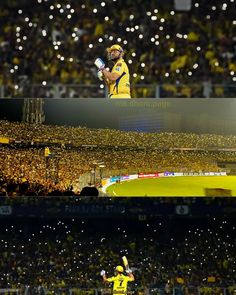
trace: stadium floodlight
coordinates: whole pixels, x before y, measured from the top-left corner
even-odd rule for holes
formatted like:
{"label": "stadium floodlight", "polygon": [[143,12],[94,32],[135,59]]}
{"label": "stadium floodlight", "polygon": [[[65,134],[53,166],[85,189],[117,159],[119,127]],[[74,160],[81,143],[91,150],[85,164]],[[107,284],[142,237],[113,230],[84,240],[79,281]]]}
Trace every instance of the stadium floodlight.
{"label": "stadium floodlight", "polygon": [[192,6],[192,0],[174,0],[174,6],[176,11],[190,11]]}

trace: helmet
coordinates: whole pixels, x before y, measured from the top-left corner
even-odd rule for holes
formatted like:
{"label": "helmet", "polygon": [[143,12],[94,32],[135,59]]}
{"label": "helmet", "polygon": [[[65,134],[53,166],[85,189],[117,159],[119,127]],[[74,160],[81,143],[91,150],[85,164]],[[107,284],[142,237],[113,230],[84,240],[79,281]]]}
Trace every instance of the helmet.
{"label": "helmet", "polygon": [[116,268],[116,271],[120,272],[124,272],[124,270],[122,266],[118,265]]}
{"label": "helmet", "polygon": [[111,53],[113,50],[117,50],[121,53],[123,53],[124,52],[121,46],[117,44],[112,45],[110,48],[107,48],[108,58],[108,60],[112,60],[113,59],[111,55]]}

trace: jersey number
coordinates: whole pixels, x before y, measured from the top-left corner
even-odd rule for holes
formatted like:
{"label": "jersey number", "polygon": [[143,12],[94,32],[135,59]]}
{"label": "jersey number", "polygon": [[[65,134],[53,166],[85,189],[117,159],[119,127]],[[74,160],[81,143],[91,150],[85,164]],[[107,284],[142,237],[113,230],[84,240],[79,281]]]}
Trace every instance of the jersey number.
{"label": "jersey number", "polygon": [[123,279],[122,281],[121,279],[119,287],[120,286],[121,287],[123,283]]}

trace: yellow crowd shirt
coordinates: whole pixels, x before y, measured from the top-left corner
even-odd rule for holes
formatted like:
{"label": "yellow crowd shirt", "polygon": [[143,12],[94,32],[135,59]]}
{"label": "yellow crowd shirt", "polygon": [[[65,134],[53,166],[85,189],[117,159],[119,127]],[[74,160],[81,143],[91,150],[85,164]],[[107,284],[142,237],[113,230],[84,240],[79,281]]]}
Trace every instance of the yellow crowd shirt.
{"label": "yellow crowd shirt", "polygon": [[133,280],[133,278],[126,276],[122,274],[118,274],[118,275],[107,279],[108,282],[113,282],[113,294],[117,295],[120,294],[120,295],[127,294],[127,286],[128,282],[134,281]]}
{"label": "yellow crowd shirt", "polygon": [[113,73],[117,73],[119,76],[116,80],[111,82],[109,85],[109,95],[125,94],[130,95],[130,79],[129,70],[127,65],[124,59],[119,59],[113,67],[111,72]]}

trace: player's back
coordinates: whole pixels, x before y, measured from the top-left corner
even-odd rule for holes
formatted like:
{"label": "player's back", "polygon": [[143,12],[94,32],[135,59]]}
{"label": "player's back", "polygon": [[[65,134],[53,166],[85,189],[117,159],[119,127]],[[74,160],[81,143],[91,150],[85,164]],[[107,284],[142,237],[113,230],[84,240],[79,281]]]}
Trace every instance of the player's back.
{"label": "player's back", "polygon": [[127,293],[127,286],[128,282],[134,281],[133,280],[133,278],[126,276],[122,274],[118,274],[117,276],[112,277],[108,279],[108,282],[113,282],[113,294],[118,295],[128,294]]}

